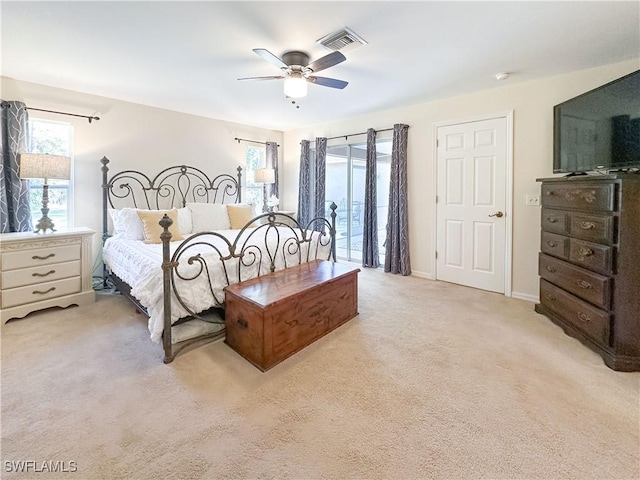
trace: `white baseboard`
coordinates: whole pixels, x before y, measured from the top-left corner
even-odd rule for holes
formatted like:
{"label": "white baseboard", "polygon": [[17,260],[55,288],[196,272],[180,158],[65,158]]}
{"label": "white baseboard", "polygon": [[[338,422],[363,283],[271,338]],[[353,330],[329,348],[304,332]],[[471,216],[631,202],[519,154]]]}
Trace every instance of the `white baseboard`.
{"label": "white baseboard", "polygon": [[416,277],[423,278],[431,280],[435,280],[432,274],[424,272],[417,271],[413,270],[411,273],[411,275]]}
{"label": "white baseboard", "polygon": [[[527,301],[534,303],[539,303],[539,297],[535,295],[526,294],[512,291],[511,296],[513,298],[519,299]],[[417,277],[432,280],[436,280],[432,274],[424,272],[414,270],[410,275]]]}
{"label": "white baseboard", "polygon": [[514,298],[523,300],[535,303],[539,303],[539,297],[535,295],[533,295],[522,293],[516,292],[512,292],[512,298]]}

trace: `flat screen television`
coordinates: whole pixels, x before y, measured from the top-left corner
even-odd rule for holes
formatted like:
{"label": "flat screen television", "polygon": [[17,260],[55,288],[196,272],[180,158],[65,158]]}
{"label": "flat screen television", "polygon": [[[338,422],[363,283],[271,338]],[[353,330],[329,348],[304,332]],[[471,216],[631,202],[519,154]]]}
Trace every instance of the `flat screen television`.
{"label": "flat screen television", "polygon": [[554,173],[581,173],[617,170],[623,171],[640,169],[640,70],[632,73],[555,106],[554,111]]}

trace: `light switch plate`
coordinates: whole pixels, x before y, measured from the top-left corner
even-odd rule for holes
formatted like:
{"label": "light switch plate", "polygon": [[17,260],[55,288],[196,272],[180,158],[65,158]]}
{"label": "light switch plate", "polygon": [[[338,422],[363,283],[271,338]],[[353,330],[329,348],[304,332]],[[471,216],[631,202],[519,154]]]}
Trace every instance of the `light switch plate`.
{"label": "light switch plate", "polygon": [[536,194],[527,194],[526,197],[526,205],[529,206],[539,206],[540,204],[540,195]]}

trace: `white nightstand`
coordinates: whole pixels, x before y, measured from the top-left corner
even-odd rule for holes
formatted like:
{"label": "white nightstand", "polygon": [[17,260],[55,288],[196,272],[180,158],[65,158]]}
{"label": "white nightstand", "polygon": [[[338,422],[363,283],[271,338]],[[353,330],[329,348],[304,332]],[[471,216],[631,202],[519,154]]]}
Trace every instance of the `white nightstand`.
{"label": "white nightstand", "polygon": [[31,312],[55,306],[66,307],[73,304],[82,305],[94,302],[95,298],[92,282],[92,237],[95,232],[87,228],[72,228],[44,234],[36,234],[32,232],[0,233],[0,323],[3,324],[10,319],[23,317]]}

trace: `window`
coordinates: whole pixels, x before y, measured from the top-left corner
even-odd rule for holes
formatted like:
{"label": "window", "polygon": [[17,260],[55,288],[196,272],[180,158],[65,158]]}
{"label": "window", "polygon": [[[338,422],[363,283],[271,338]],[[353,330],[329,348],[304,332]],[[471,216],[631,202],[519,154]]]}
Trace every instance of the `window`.
{"label": "window", "polygon": [[265,147],[259,147],[248,145],[246,149],[245,189],[244,202],[251,204],[258,208],[255,209],[262,211],[263,199],[263,184],[255,182],[254,174],[256,169],[265,168],[266,164],[266,151]]}
{"label": "window", "polygon": [[[73,159],[73,126],[68,123],[35,119],[31,119],[29,123],[30,135],[29,134],[30,143],[29,152],[69,156]],[[72,181],[51,179],[47,182],[49,186],[48,193],[48,205],[49,211],[48,215],[54,223],[56,229],[73,226],[72,208],[73,204],[72,189]],[[31,179],[28,181],[29,187],[29,200],[34,228],[41,216],[43,188],[44,179]],[[72,179],[73,177],[73,161],[72,163]]]}

